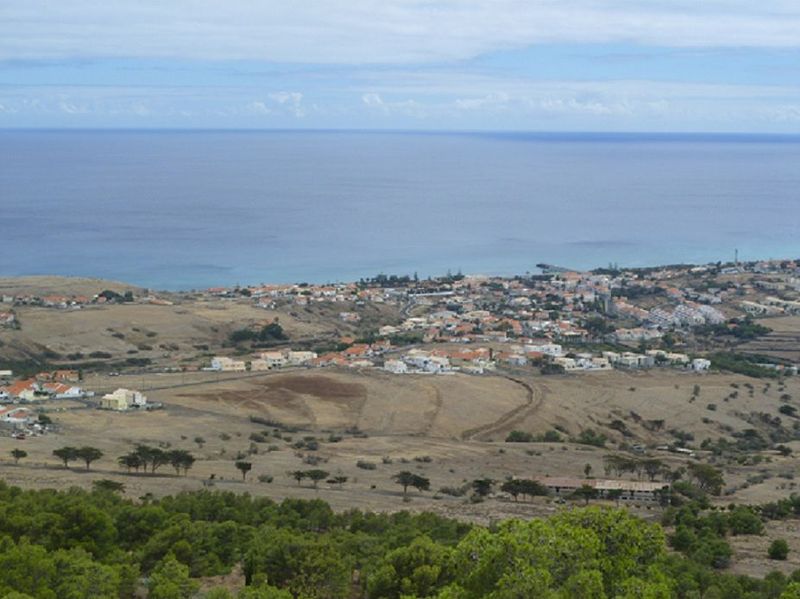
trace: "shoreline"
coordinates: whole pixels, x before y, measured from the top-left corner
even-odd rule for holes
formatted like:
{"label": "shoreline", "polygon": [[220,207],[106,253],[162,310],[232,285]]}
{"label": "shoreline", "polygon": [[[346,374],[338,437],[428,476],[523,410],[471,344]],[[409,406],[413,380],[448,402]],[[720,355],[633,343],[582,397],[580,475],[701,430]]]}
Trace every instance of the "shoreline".
{"label": "shoreline", "polygon": [[[203,291],[213,288],[233,289],[266,286],[314,286],[347,285],[374,278],[382,275],[413,278],[417,273],[419,280],[441,280],[455,276],[476,279],[513,279],[519,277],[543,275],[541,262],[524,272],[465,272],[460,269],[454,269],[436,274],[419,274],[413,270],[404,272],[400,269],[370,273],[358,278],[319,279],[269,280],[256,281],[254,276],[251,280],[242,279],[234,283],[226,283],[223,278],[211,279],[204,285],[167,287],[161,286],[151,286],[146,283],[124,277],[114,276],[107,277],[95,274],[60,274],[56,273],[15,275],[0,273],[0,291],[12,284],[22,285],[29,284],[47,284],[47,279],[63,279],[71,283],[110,283],[114,285],[148,290],[153,292],[174,293],[187,293]],[[667,262],[645,265],[613,265],[620,272],[645,272],[669,269],[686,270],[701,268],[732,268],[736,266],[735,261],[722,261],[718,262]],[[800,259],[788,256],[742,260],[738,261],[738,267],[744,269],[753,268],[757,265],[778,264],[800,260]],[[568,265],[548,264],[554,272],[589,273],[601,274],[608,271],[611,265],[594,267],[586,269],[572,268]]]}

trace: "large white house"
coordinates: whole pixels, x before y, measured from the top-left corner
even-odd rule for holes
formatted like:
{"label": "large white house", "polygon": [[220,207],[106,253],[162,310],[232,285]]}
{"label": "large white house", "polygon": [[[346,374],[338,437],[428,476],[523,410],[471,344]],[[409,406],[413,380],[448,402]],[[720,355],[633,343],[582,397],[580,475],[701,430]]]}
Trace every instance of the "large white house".
{"label": "large white house", "polygon": [[100,408],[121,411],[125,411],[132,408],[145,408],[147,405],[147,397],[140,392],[135,390],[131,390],[123,388],[119,388],[113,392],[105,395],[100,399]]}
{"label": "large white house", "polygon": [[241,372],[246,370],[246,364],[244,361],[234,360],[228,357],[218,357],[213,358],[211,362],[211,370],[217,371],[234,372]]}

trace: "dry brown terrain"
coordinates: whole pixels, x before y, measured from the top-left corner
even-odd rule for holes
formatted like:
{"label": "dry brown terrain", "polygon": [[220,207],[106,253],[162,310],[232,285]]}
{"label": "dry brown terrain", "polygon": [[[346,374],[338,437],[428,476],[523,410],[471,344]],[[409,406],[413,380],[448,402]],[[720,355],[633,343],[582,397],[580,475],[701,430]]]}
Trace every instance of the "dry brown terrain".
{"label": "dry brown terrain", "polygon": [[90,296],[108,289],[121,293],[127,290],[139,290],[136,286],[120,282],[102,279],[78,277],[46,276],[33,276],[6,278],[0,276],[0,295],[36,295],[40,296],[53,294],[62,295],[85,295]]}
{"label": "dry brown terrain", "polygon": [[[672,469],[687,464],[688,457],[655,449],[676,441],[676,431],[693,437],[692,446],[754,428],[766,437],[778,430],[758,416],[781,417],[781,426],[789,430],[796,420],[779,412],[781,404],[800,408],[800,379],[790,378],[782,383],[726,374],[697,374],[665,368],[636,373],[618,371],[542,377],[529,368],[483,376],[449,375],[391,375],[378,370],[296,369],[277,372],[234,374],[198,372],[108,375],[88,372],[82,386],[102,394],[121,386],[144,390],[152,401],[164,402],[165,410],[142,413],[111,413],[64,401],[42,404],[58,425],[55,433],[19,441],[0,435],[0,475],[10,483],[28,487],[90,486],[93,480],[109,478],[125,483],[128,496],[160,495],[211,487],[281,499],[286,497],[323,498],[336,509],[425,510],[484,523],[507,517],[545,515],[565,507],[549,500],[516,503],[498,496],[478,504],[442,491],[485,477],[500,481],[509,476],[583,476],[587,464],[593,476],[604,476],[603,456],[638,443],[647,447],[647,455],[664,460]],[[292,339],[328,339],[354,330],[339,322],[336,314],[347,306],[284,307],[274,311],[258,309],[248,300],[189,300],[175,296],[175,306],[124,304],[61,310],[32,307],[15,308],[23,327],[0,332],[0,355],[20,359],[48,350],[59,354],[109,352],[116,359],[147,357],[159,366],[196,366],[215,351],[234,352],[221,346],[231,330],[277,318]],[[764,503],[795,492],[798,460],[767,450],[750,455],[761,461],[742,464],[714,459],[710,452],[698,451],[697,458],[724,469],[727,493],[718,502]],[[761,576],[773,567],[789,572],[800,562],[774,563],[764,559],[771,538],[787,537],[794,555],[800,552],[800,529],[790,522],[769,524],[766,536],[734,538],[734,571]],[[128,474],[117,466],[116,459],[139,443],[191,450],[199,460],[185,477],[165,466],[155,475]],[[84,293],[129,287],[108,282],[34,277],[13,283],[0,279],[0,293]],[[750,351],[797,351],[800,317],[765,320],[774,331],[767,339],[744,346]],[[77,464],[65,469],[51,453],[64,445],[98,447],[106,454],[88,471]],[[316,467],[349,479],[341,488],[329,483],[299,485],[286,473]],[[402,470],[413,470],[431,479],[431,492],[410,491],[410,503],[390,477]],[[504,443],[513,429],[538,434],[558,429],[565,443]],[[566,441],[590,428],[609,437],[606,449]],[[252,451],[253,471],[244,483],[234,465],[237,456]],[[317,452],[293,447],[306,436],[320,442]],[[16,466],[9,456],[13,447],[22,447],[30,454]],[[657,519],[660,509],[630,505],[641,516]],[[384,322],[394,308],[381,307],[366,315]],[[251,421],[251,416],[298,430],[287,432]],[[254,443],[250,435],[266,433],[266,441]],[[360,468],[358,462],[374,464],[374,469]],[[786,443],[797,453],[800,442]]]}
{"label": "dry brown terrain", "polygon": [[59,355],[56,361],[61,362],[70,354],[83,353],[83,360],[90,360],[92,352],[106,352],[117,360],[131,357],[148,358],[157,363],[176,365],[186,360],[199,363],[211,350],[220,349],[230,331],[257,323],[267,323],[277,318],[288,335],[293,338],[303,338],[334,333],[337,329],[314,317],[291,316],[288,312],[259,309],[250,301],[211,300],[180,303],[169,306],[141,304],[92,305],[79,309],[60,310],[51,308],[25,306],[14,308],[21,325],[20,330],[0,330],[0,356],[17,359],[41,355],[46,349]]}
{"label": "dry brown terrain", "polygon": [[[149,389],[150,399],[165,402],[166,409],[147,413],[111,413],[53,401],[47,407],[60,428],[57,433],[21,441],[0,437],[0,455],[7,456],[13,447],[23,447],[30,454],[16,466],[6,459],[0,469],[8,483],[38,487],[90,486],[92,479],[111,478],[125,483],[129,496],[158,495],[205,488],[213,474],[213,487],[281,499],[287,497],[323,498],[337,509],[358,508],[375,510],[422,509],[485,523],[505,517],[543,515],[564,507],[551,502],[517,503],[497,498],[476,504],[438,491],[444,487],[459,487],[476,478],[549,475],[582,476],[587,463],[595,476],[603,476],[603,456],[624,441],[638,441],[652,445],[670,439],[666,430],[675,427],[694,433],[697,440],[720,436],[723,424],[738,430],[751,426],[739,416],[753,410],[775,412],[780,402],[775,384],[765,391],[758,381],[751,399],[745,391],[736,400],[724,401],[733,384],[749,382],[745,377],[655,371],[645,374],[610,373],[578,376],[476,376],[391,375],[377,371],[297,370],[288,372],[244,375],[200,373],[89,377],[86,387],[103,391],[119,386]],[[724,465],[728,486],[737,491],[719,501],[763,502],[786,496],[794,485],[787,477],[797,475],[797,461],[766,450],[766,461],[756,467]],[[156,475],[129,475],[116,466],[116,457],[130,450],[137,442],[191,450],[200,459],[186,477],[177,475],[166,465]],[[567,443],[503,443],[506,432],[516,429],[543,433],[558,424],[573,435],[590,426],[612,437],[608,450]],[[52,455],[52,450],[65,445],[99,446],[106,455],[87,472],[77,464],[65,470]],[[304,462],[311,455],[321,460],[317,467],[349,478],[342,488],[323,482],[318,489],[296,483],[287,472],[315,467]],[[741,553],[740,572],[765,572],[764,538],[734,540]],[[409,504],[390,477],[404,468],[418,472],[431,479],[432,492],[420,494],[412,490]],[[252,475],[244,483],[234,465],[236,455],[255,447]],[[273,428],[249,421],[253,415],[303,429],[274,436]],[[629,415],[633,410],[642,419],[665,419],[664,432],[648,432]],[[293,448],[295,441],[312,436],[321,442],[318,452]],[[606,426],[614,417],[628,424],[633,438],[627,438]],[[686,457],[650,450],[674,468],[688,461]],[[646,517],[658,518],[658,508],[630,507]],[[251,444],[250,434],[270,432],[267,442]],[[749,476],[767,473],[762,481],[739,489]],[[800,386],[790,380],[784,391],[800,398]],[[357,467],[359,460],[376,464],[374,471]],[[694,384],[700,385],[700,398],[690,401]],[[328,442],[331,432],[343,437],[339,442]],[[258,482],[264,474],[274,477],[272,483]],[[719,407],[713,413],[704,406],[715,401]],[[363,435],[352,435],[355,426]]]}

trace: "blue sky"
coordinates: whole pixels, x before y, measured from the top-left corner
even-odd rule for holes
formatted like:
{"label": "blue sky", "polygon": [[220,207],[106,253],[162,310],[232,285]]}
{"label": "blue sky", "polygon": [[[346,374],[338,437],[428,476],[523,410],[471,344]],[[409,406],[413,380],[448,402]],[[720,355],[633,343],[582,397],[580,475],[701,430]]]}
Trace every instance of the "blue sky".
{"label": "blue sky", "polygon": [[224,0],[0,0],[0,127],[350,128],[367,129],[596,131],[687,131],[800,133],[800,0],[337,0]]}

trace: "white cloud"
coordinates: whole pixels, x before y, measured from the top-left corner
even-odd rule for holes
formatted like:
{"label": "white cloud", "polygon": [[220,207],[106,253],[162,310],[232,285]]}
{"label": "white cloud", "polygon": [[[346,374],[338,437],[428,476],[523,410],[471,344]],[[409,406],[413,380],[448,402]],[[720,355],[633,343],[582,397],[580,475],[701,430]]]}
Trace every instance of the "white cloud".
{"label": "white cloud", "polygon": [[255,101],[248,104],[247,109],[250,112],[263,115],[272,114],[273,112],[264,102],[260,101]]}
{"label": "white cloud", "polygon": [[501,109],[506,107],[510,99],[509,94],[502,92],[497,92],[476,98],[458,98],[455,103],[458,108],[464,110],[474,110],[497,109]]}
{"label": "white cloud", "polygon": [[385,101],[378,93],[366,93],[361,96],[362,103],[370,110],[381,113],[385,115],[406,116],[422,119],[428,117],[428,112],[425,106],[417,101],[412,99],[408,99],[397,101]]}
{"label": "white cloud", "polygon": [[69,114],[85,114],[89,113],[89,108],[85,105],[80,105],[67,101],[62,101],[58,103],[58,108],[63,112]]}
{"label": "white cloud", "polygon": [[774,107],[766,110],[765,113],[767,119],[778,122],[800,122],[800,104],[795,105],[783,105]]}
{"label": "white cloud", "polygon": [[0,59],[147,57],[224,60],[237,58],[280,62],[356,64],[434,62],[469,58],[486,52],[552,42],[561,43],[619,42],[678,47],[800,47],[800,3],[795,0],[699,0],[406,0],[306,0],[299,2],[236,0],[119,0],[113,1],[83,0],[27,0],[0,2]]}
{"label": "white cloud", "polygon": [[305,109],[301,106],[303,98],[303,94],[299,92],[290,92],[282,91],[280,92],[270,93],[268,97],[273,101],[289,110],[296,118],[302,118],[306,114]]}
{"label": "white cloud", "polygon": [[384,107],[384,103],[380,95],[375,93],[367,93],[362,95],[362,101],[366,106],[371,107]]}

